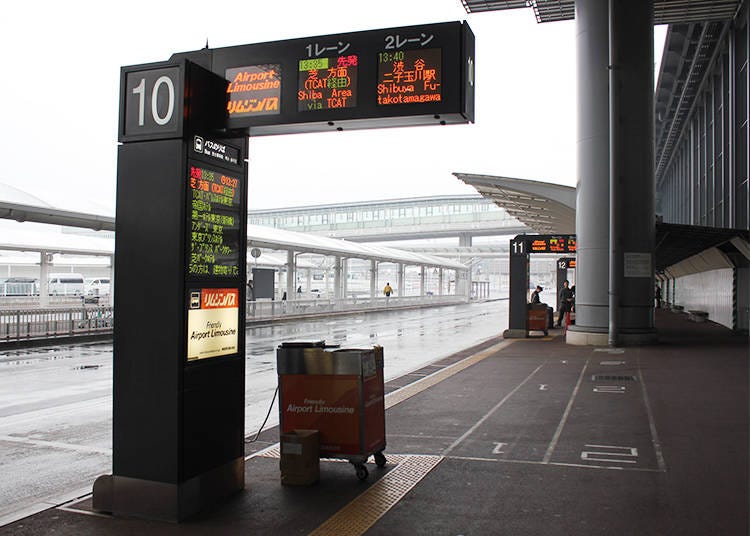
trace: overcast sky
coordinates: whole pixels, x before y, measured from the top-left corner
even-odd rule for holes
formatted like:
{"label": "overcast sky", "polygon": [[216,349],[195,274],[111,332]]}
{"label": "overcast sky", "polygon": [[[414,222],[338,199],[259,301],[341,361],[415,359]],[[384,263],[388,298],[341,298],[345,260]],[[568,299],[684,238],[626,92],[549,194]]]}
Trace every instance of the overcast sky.
{"label": "overcast sky", "polygon": [[250,139],[249,208],[254,209],[475,192],[451,174],[461,172],[509,176],[575,186],[575,22],[537,24],[531,9],[467,15],[459,0],[380,0],[376,2],[315,1],[259,2],[132,1],[118,3],[41,1],[4,4],[0,33],[3,75],[0,90],[1,183],[22,189],[62,208],[114,214],[119,78],[121,66],[168,60],[172,53],[204,48],[207,39],[211,48],[320,35],[467,19],[476,37],[476,124],[260,137]]}

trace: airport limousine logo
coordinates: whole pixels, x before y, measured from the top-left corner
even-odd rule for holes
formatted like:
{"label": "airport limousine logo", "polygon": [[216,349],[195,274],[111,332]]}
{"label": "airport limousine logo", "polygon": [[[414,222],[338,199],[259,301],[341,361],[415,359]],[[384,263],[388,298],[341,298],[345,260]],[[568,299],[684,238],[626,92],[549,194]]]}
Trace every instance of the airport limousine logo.
{"label": "airport limousine logo", "polygon": [[202,288],[204,289],[190,289],[189,298],[187,342],[187,361],[237,353],[239,340],[239,288]]}

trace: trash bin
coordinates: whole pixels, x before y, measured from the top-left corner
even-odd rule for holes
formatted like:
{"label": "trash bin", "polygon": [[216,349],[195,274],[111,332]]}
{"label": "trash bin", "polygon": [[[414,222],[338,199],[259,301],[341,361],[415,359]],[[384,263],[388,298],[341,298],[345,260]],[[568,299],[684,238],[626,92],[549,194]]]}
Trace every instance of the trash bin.
{"label": "trash bin", "polygon": [[386,445],[385,434],[383,360],[383,349],[379,346],[347,349],[326,345],[324,341],[308,342],[286,342],[277,347],[277,367],[279,382],[280,433],[284,434],[299,430],[319,430],[319,454],[321,458],[344,458],[354,465],[358,479],[367,479],[368,473],[365,463],[372,454],[379,468],[387,463],[383,451]]}

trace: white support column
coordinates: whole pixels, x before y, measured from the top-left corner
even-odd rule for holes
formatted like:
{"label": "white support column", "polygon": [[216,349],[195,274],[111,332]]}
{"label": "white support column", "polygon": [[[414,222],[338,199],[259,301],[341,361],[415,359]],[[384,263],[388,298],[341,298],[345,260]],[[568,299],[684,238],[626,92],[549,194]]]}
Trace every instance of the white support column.
{"label": "white support column", "polygon": [[420,296],[423,297],[425,296],[425,266],[423,265],[421,266],[420,267]]}
{"label": "white support column", "polygon": [[342,295],[342,273],[343,269],[342,262],[342,257],[335,257],[334,270],[334,299],[341,299]]}
{"label": "white support column", "polygon": [[313,268],[309,267],[306,270],[306,287],[307,287],[309,291],[312,287],[312,269]]}
{"label": "white support column", "polygon": [[49,267],[54,255],[45,251],[40,251],[40,286],[39,290],[40,302],[40,307],[47,307],[49,304]]}
{"label": "white support column", "polygon": [[291,295],[296,295],[296,277],[295,258],[293,250],[287,250],[287,261],[286,266],[287,270],[286,279],[286,284],[287,298],[291,300]]}
{"label": "white support column", "polygon": [[[327,260],[324,259],[324,261],[322,265],[324,270],[324,276],[325,292],[327,297],[329,297],[329,269],[327,264]],[[335,295],[335,290],[334,293]]]}
{"label": "white support column", "polygon": [[377,285],[378,263],[374,260],[370,260],[370,294],[371,302],[374,303],[377,297]]}
{"label": "white support column", "polygon": [[405,265],[402,263],[398,263],[398,286],[397,291],[398,295],[402,297],[406,296],[405,281]]}
{"label": "white support column", "polygon": [[111,255],[107,258],[109,258],[110,267],[110,286],[109,305],[114,307],[115,285],[114,256],[115,255]]}
{"label": "white support column", "polygon": [[345,258],[342,261],[342,298],[347,300],[348,296],[348,292],[349,282],[348,284],[349,276],[349,259]]}
{"label": "white support column", "polygon": [[438,274],[438,296],[442,296],[444,292],[443,286],[444,288],[444,268],[440,266]]}

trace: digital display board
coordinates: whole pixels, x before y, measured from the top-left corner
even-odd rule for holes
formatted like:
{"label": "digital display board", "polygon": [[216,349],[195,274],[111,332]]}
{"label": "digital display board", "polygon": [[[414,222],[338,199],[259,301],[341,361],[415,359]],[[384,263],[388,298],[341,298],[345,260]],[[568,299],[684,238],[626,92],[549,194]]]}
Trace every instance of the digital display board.
{"label": "digital display board", "polygon": [[335,57],[324,57],[298,60],[298,112],[308,111],[355,107],[357,103],[357,85],[358,55],[343,55]]}
{"label": "digital display board", "polygon": [[240,240],[240,230],[243,216],[240,209],[242,196],[240,179],[199,162],[188,161],[188,216],[189,220],[187,252],[187,275],[197,277],[237,277],[240,273],[240,246],[244,247]]}
{"label": "digital display board", "polygon": [[409,126],[461,124],[474,122],[474,35],[466,22],[446,22],[248,44],[174,54],[170,60],[186,59],[210,64],[212,72],[223,77],[228,101],[222,104],[227,108],[226,130],[255,136]]}
{"label": "digital display board", "polygon": [[576,240],[574,236],[560,235],[562,236],[549,236],[529,237],[530,246],[529,248],[529,252],[534,253],[571,253],[576,251]]}
{"label": "digital display board", "polygon": [[531,253],[576,253],[576,235],[517,235],[511,242],[511,255],[527,255]]}
{"label": "digital display board", "polygon": [[228,81],[227,91],[228,95],[227,110],[230,117],[244,117],[280,114],[281,110],[281,64],[263,64],[225,69],[225,77]]}
{"label": "digital display board", "polygon": [[408,104],[438,102],[442,101],[442,86],[441,49],[437,48],[429,49],[405,50],[389,50],[378,53],[377,105]]}

